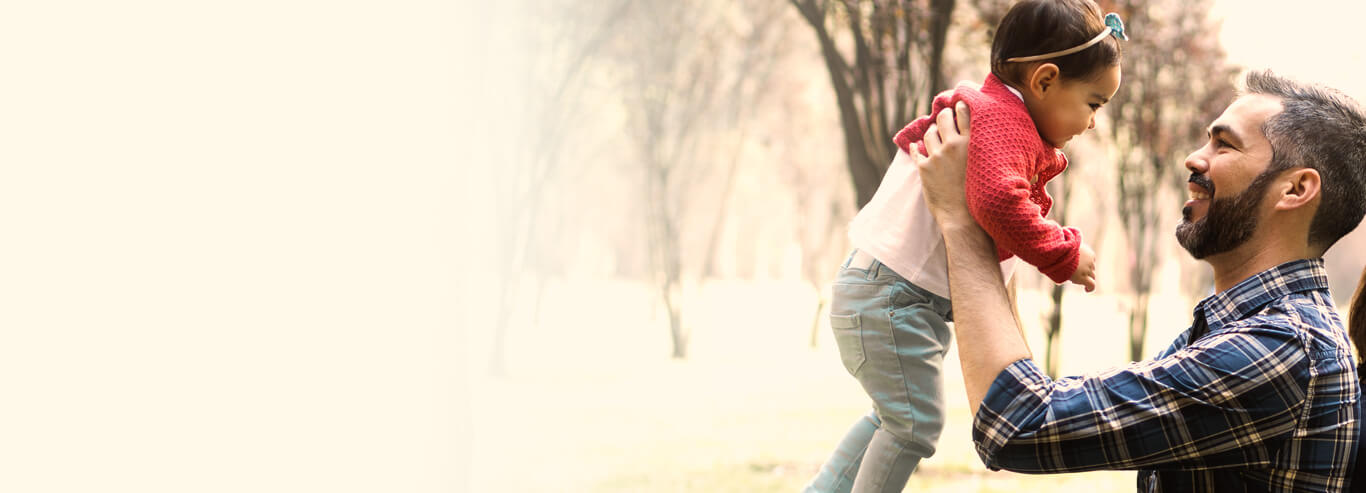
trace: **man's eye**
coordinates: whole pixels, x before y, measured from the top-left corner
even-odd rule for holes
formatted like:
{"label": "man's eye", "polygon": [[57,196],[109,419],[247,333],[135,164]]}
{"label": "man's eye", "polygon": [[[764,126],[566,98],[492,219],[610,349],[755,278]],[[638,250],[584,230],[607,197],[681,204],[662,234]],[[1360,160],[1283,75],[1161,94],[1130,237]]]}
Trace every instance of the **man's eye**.
{"label": "man's eye", "polygon": [[1092,110],[1093,111],[1097,111],[1101,108],[1100,104],[1093,103],[1089,104],[1089,105]]}

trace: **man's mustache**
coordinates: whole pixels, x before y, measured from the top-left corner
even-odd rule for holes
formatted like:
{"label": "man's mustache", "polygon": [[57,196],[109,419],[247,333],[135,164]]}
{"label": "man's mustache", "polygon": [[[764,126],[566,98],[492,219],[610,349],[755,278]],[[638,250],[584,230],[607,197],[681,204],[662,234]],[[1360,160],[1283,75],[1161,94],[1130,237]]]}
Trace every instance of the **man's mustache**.
{"label": "man's mustache", "polygon": [[1207,190],[1212,196],[1214,192],[1214,183],[1206,175],[1202,174],[1192,173],[1187,182],[1193,183]]}

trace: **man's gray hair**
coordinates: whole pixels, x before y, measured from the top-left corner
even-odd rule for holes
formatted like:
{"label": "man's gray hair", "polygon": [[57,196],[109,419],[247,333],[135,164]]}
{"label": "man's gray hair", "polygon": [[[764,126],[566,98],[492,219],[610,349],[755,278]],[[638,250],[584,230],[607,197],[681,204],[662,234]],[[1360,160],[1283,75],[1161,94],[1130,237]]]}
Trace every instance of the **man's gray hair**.
{"label": "man's gray hair", "polygon": [[1309,244],[1325,251],[1334,243],[1357,227],[1366,213],[1366,115],[1356,101],[1342,92],[1324,86],[1302,83],[1279,76],[1266,69],[1246,73],[1244,93],[1267,95],[1281,99],[1284,110],[1270,118],[1261,128],[1274,149],[1270,170],[1281,171],[1296,167],[1315,169],[1321,177],[1321,200],[1317,211],[1310,224]]}

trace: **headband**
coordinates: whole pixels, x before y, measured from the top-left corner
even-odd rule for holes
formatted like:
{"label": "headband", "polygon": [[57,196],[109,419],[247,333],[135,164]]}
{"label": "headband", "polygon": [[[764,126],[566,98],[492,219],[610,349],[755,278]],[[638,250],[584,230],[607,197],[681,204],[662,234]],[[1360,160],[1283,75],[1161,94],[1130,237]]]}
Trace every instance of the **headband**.
{"label": "headband", "polygon": [[1113,36],[1117,39],[1122,40],[1128,40],[1123,23],[1117,13],[1109,13],[1103,18],[1107,28],[1090,40],[1083,44],[1071,48],[1039,55],[1009,58],[1004,61],[1009,62],[1028,62],[1049,59],[1069,55],[1086,49],[1100,42],[1108,36]]}

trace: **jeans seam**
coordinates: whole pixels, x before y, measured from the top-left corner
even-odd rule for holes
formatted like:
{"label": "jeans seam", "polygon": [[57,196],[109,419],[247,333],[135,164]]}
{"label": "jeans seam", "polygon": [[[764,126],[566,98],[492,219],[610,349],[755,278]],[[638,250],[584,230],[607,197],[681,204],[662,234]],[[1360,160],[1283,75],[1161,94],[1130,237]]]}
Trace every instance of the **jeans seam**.
{"label": "jeans seam", "polygon": [[[899,347],[897,339],[896,321],[894,319],[895,310],[892,306],[891,292],[889,293],[887,301],[888,307],[887,311],[888,327],[888,334],[891,340],[893,351],[892,351],[897,368],[898,373],[902,376],[901,380],[901,384],[903,388],[903,395],[909,405],[911,397],[910,379],[906,377],[906,372],[898,350]],[[907,432],[908,436],[914,436],[914,431],[916,427],[915,410],[913,406],[909,408],[910,414],[904,422],[909,424],[910,428]],[[892,435],[902,438],[893,433]],[[889,429],[887,433],[891,433]]]}

